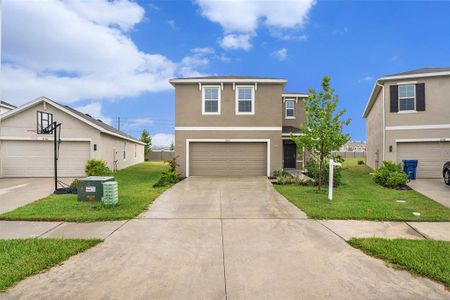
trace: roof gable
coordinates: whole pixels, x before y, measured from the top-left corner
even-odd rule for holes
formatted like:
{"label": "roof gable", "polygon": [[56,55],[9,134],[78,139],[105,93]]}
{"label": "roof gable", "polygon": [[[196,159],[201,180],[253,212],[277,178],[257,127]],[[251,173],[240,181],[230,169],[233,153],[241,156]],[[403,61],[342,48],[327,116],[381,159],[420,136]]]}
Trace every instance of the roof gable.
{"label": "roof gable", "polygon": [[103,133],[125,139],[136,143],[143,144],[142,142],[127,134],[105,123],[65,105],[61,105],[58,103],[48,98],[44,97],[40,97],[12,110],[7,112],[2,115],[2,119],[8,118],[18,114],[40,103],[44,102],[79,120],[84,123],[98,130]]}

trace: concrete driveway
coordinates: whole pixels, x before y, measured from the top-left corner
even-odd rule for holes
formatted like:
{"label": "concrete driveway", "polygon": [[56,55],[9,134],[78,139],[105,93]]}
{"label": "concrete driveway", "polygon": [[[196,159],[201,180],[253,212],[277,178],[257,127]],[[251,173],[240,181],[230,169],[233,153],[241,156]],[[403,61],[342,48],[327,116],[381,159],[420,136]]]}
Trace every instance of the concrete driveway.
{"label": "concrete driveway", "polygon": [[304,214],[289,203],[274,190],[266,178],[222,178],[192,177],[181,182],[158,198],[151,208],[137,219],[128,222],[98,246],[72,258],[62,265],[23,281],[4,295],[8,298],[50,299],[266,299],[447,299],[450,295],[441,284],[388,267],[380,260],[370,257],[351,247],[342,239],[317,221],[306,219]]}
{"label": "concrete driveway", "polygon": [[0,178],[0,213],[2,213],[13,210],[19,207],[44,197],[52,193],[54,189],[54,178]]}
{"label": "concrete driveway", "polygon": [[450,186],[446,185],[442,179],[418,179],[412,181],[408,184],[411,188],[420,193],[441,204],[450,208]]}

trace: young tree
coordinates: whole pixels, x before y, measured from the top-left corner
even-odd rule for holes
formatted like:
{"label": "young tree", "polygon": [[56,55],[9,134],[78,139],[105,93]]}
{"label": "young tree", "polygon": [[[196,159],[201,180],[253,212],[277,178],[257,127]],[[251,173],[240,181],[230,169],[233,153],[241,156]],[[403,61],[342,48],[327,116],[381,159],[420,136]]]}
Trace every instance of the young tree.
{"label": "young tree", "polygon": [[173,151],[174,149],[174,144],[172,140],[169,150]]}
{"label": "young tree", "polygon": [[338,151],[350,139],[349,135],[343,133],[344,126],[348,126],[350,122],[350,117],[346,121],[341,120],[346,110],[336,111],[337,105],[339,101],[338,97],[334,95],[334,90],[330,86],[330,78],[326,75],[322,81],[322,91],[317,91],[310,88],[308,98],[305,103],[306,120],[304,124],[300,126],[303,135],[297,136],[291,135],[291,139],[296,143],[299,148],[303,147],[319,162],[319,168],[318,189],[321,190],[325,160],[332,158],[332,151]]}
{"label": "young tree", "polygon": [[145,161],[147,161],[149,160],[149,156],[151,152],[152,141],[149,132],[145,129],[144,129],[141,135],[140,141],[144,143],[144,155]]}

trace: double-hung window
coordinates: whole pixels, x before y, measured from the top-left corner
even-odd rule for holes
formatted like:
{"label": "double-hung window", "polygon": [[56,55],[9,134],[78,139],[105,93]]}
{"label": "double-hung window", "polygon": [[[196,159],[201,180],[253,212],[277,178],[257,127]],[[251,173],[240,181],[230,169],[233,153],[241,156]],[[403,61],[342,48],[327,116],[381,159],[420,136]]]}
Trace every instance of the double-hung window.
{"label": "double-hung window", "polygon": [[239,115],[253,115],[255,111],[254,102],[255,97],[254,88],[253,86],[237,86],[236,89],[236,114]]}
{"label": "double-hung window", "polygon": [[399,112],[404,111],[415,111],[416,108],[415,101],[416,103],[415,86],[414,84],[410,84],[408,85],[399,85],[398,88],[399,98],[398,96],[399,106]]}
{"label": "double-hung window", "polygon": [[203,86],[202,93],[202,114],[205,115],[219,115],[220,113],[220,97],[221,99],[220,90],[220,86]]}
{"label": "double-hung window", "polygon": [[48,134],[48,132],[45,132],[45,129],[49,127],[49,126],[53,121],[53,115],[50,113],[38,111],[37,114],[37,133],[40,134]]}
{"label": "double-hung window", "polygon": [[295,101],[293,100],[286,100],[285,103],[285,118],[288,119],[295,119]]}

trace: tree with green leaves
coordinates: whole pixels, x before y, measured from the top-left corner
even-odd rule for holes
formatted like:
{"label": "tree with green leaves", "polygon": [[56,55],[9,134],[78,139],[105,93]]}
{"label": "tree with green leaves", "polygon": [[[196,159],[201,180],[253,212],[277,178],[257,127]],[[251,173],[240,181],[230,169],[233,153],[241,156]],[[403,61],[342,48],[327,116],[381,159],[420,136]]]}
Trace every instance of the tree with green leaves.
{"label": "tree with green leaves", "polygon": [[174,151],[174,145],[173,140],[170,145],[170,146],[169,150]]}
{"label": "tree with green leaves", "polygon": [[322,90],[318,91],[310,88],[308,98],[305,103],[306,121],[300,127],[302,131],[303,135],[295,136],[291,134],[291,138],[296,144],[299,149],[303,147],[317,160],[319,165],[318,190],[321,189],[324,169],[326,160],[332,158],[332,151],[338,151],[344,144],[350,140],[350,135],[342,133],[344,126],[348,126],[350,122],[350,117],[346,120],[341,120],[345,113],[345,109],[336,112],[337,107],[339,100],[338,96],[333,95],[335,90],[330,87],[330,78],[326,75],[322,81]]}
{"label": "tree with green leaves", "polygon": [[149,133],[145,128],[142,132],[141,136],[140,141],[144,143],[144,156],[146,162],[147,160],[148,162],[151,151],[152,143],[151,137]]}

